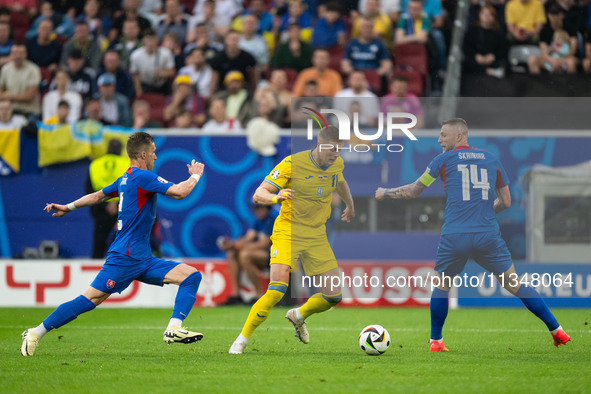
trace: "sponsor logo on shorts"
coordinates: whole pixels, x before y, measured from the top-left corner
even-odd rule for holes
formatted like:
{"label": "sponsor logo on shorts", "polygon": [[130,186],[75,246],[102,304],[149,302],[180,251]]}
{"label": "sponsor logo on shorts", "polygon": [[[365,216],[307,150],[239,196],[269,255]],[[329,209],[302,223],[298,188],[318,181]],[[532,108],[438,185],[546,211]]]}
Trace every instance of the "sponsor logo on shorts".
{"label": "sponsor logo on shorts", "polygon": [[116,282],[112,280],[109,279],[107,282],[106,286],[109,288],[113,288],[114,287]]}

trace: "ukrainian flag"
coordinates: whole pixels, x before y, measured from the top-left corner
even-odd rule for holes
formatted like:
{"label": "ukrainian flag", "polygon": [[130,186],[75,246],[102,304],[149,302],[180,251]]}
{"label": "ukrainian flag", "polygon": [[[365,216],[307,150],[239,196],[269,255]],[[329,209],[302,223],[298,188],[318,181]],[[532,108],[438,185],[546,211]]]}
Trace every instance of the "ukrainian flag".
{"label": "ukrainian flag", "polygon": [[5,176],[17,173],[20,171],[20,131],[18,128],[13,130],[0,130],[0,176]]}
{"label": "ukrainian flag", "polygon": [[86,135],[82,133],[73,133],[71,125],[50,125],[38,123],[38,136],[39,158],[38,163],[40,167],[61,163],[74,161],[90,157],[91,153],[91,147],[90,138]]}

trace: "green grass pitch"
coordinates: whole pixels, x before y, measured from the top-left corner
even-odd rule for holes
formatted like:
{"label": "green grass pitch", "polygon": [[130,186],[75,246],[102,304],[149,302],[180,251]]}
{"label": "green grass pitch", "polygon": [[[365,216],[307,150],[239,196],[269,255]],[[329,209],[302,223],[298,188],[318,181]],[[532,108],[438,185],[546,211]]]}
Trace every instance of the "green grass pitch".
{"label": "green grass pitch", "polygon": [[[199,343],[166,345],[161,338],[171,312],[165,309],[116,309],[100,308],[84,315],[63,328],[51,332],[42,340],[33,357],[22,357],[19,351],[22,331],[39,323],[51,310],[36,308],[0,308],[0,392],[62,393],[109,392],[117,393],[192,392],[271,392],[275,393],[292,392],[471,392],[591,392],[591,309],[557,309],[553,311],[573,340],[566,346],[554,347],[544,325],[525,309],[462,309],[450,311],[443,334],[450,353],[428,353],[429,309],[362,309],[338,308],[309,318],[310,344],[305,346],[295,339],[293,329],[284,318],[286,308],[274,309],[269,318],[255,333],[244,355],[229,355],[227,350],[239,332],[248,312],[248,307],[222,307],[210,309],[194,309],[185,323],[189,329],[204,332],[204,339]],[[388,329],[392,339],[391,348],[382,356],[367,356],[359,348],[357,342],[359,331],[368,324],[379,324]]]}

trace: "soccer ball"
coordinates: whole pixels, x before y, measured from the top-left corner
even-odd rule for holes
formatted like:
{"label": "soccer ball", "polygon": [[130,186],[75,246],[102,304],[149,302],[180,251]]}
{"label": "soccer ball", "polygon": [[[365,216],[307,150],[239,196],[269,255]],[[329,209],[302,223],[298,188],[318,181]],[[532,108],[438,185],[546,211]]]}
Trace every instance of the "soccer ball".
{"label": "soccer ball", "polygon": [[359,344],[361,349],[368,355],[379,355],[384,353],[390,346],[390,337],[388,331],[380,325],[375,324],[365,327],[361,332],[359,338]]}

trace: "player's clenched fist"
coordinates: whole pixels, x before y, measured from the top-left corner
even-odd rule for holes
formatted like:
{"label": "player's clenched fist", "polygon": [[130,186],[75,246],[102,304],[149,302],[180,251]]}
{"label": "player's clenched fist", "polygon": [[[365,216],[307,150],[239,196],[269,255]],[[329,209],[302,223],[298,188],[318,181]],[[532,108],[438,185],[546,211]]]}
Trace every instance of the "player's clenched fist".
{"label": "player's clenched fist", "polygon": [[277,200],[280,201],[281,201],[293,198],[294,192],[292,189],[281,189],[277,194]]}
{"label": "player's clenched fist", "polygon": [[191,175],[195,174],[200,176],[203,174],[204,170],[204,164],[199,162],[197,162],[194,160],[192,160],[191,164],[187,164],[188,170],[190,174]]}

